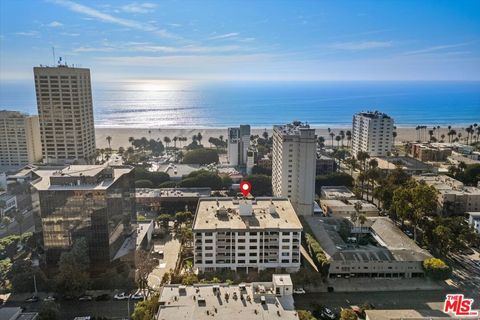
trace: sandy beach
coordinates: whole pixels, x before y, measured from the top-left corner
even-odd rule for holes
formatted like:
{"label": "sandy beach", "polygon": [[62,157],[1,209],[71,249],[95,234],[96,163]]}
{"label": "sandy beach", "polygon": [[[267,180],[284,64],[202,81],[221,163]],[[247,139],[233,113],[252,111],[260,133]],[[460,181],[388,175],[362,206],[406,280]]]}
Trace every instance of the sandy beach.
{"label": "sandy beach", "polygon": [[[111,146],[114,149],[118,149],[121,145],[125,148],[131,145],[128,141],[129,137],[140,138],[145,137],[148,139],[162,139],[167,136],[171,139],[176,136],[188,137],[188,142],[176,145],[180,147],[191,142],[191,137],[199,132],[203,135],[202,144],[208,146],[208,139],[213,136],[217,138],[222,135],[226,140],[227,132],[227,128],[187,128],[189,129],[173,128],[145,129],[137,128],[100,128],[96,127],[96,138],[97,148],[107,148],[108,144],[106,139],[107,135],[112,137]],[[417,131],[413,128],[397,128],[397,132],[396,145],[405,141],[415,141],[417,138]],[[316,128],[316,132],[318,136],[324,136],[328,144],[330,140],[327,128]],[[440,136],[447,133],[448,128],[440,128],[439,132],[435,131],[435,136]],[[266,129],[252,128],[252,134],[257,134],[261,135]],[[336,135],[341,130],[351,130],[351,128],[331,128]],[[267,127],[267,131],[271,136],[272,129]],[[429,128],[425,134],[427,140],[428,138],[428,132]],[[458,133],[461,129],[456,128]],[[462,129],[462,136],[465,136]]]}

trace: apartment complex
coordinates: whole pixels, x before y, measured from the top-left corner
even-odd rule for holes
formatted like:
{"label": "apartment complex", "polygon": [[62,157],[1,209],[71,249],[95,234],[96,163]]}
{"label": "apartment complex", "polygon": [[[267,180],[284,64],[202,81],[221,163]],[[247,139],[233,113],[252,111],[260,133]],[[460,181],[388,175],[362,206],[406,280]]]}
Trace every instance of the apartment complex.
{"label": "apartment complex", "polygon": [[441,162],[446,161],[448,157],[452,154],[452,149],[448,147],[442,146],[438,144],[415,143],[410,146],[408,151],[413,157],[421,161],[426,162]]}
{"label": "apartment complex", "polygon": [[100,165],[73,165],[58,167],[42,167],[34,171],[35,178],[31,184],[39,193],[41,220],[41,226],[43,234],[43,245],[45,249],[47,266],[55,268],[62,252],[71,248],[74,242],[81,238],[85,238],[88,242],[91,265],[94,270],[102,270],[107,267],[121,248],[124,241],[133,234],[130,222],[135,216],[135,200],[133,172],[133,168],[128,166],[116,167]]}
{"label": "apartment complex", "polygon": [[450,215],[456,215],[463,214],[466,212],[475,212],[480,211],[480,189],[475,187],[466,186],[461,182],[455,179],[445,175],[421,175],[412,177],[418,181],[422,181],[438,190],[438,205],[439,213]]}
{"label": "apartment complex", "polygon": [[71,164],[76,163],[81,164],[90,163],[95,157],[95,138],[90,73],[90,69],[69,67],[65,65],[60,65],[56,67],[34,67],[35,84],[40,127],[43,161],[50,164]]}
{"label": "apartment complex", "polygon": [[2,110],[0,113],[0,166],[6,166],[11,167],[22,166],[42,160],[42,153],[40,137],[39,120],[38,116],[31,116],[19,112]]}
{"label": "apartment complex", "polygon": [[240,125],[240,128],[228,128],[228,142],[227,152],[228,158],[230,165],[237,166],[245,166],[247,162],[247,152],[250,146],[250,125]]}
{"label": "apartment complex", "polygon": [[253,200],[240,200],[232,198],[203,198],[199,200],[193,225],[194,247],[194,267],[202,272],[226,269],[247,272],[251,269],[262,270],[268,268],[284,268],[292,273],[300,268],[300,246],[302,226],[289,200],[285,198],[257,198]]}
{"label": "apartment complex", "polygon": [[378,156],[387,156],[393,147],[393,136],[394,122],[392,118],[384,113],[376,111],[372,112],[362,112],[358,113],[353,116],[352,143],[352,153],[356,156],[359,151],[367,152],[371,157]]}
{"label": "apartment complex", "polygon": [[315,188],[316,162],[316,140],[315,129],[311,129],[308,125],[298,122],[294,122],[286,125],[275,125],[273,129],[273,146],[272,169],[272,187],[274,196],[279,197],[285,197],[289,198],[295,210],[298,215],[311,215],[313,212],[313,207]]}

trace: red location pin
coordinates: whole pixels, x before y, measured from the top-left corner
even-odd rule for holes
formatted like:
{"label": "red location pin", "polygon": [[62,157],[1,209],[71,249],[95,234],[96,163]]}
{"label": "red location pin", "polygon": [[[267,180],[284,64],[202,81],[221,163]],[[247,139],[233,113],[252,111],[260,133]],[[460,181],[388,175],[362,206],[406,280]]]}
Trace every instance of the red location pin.
{"label": "red location pin", "polygon": [[247,181],[241,181],[240,185],[240,189],[244,197],[247,197],[249,194],[251,190],[251,184]]}

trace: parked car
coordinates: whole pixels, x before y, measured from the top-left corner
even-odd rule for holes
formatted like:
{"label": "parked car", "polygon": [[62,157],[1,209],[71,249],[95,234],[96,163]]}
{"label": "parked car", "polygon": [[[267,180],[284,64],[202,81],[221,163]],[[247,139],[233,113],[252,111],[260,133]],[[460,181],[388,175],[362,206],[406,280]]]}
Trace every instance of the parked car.
{"label": "parked car", "polygon": [[34,302],[38,302],[39,300],[38,296],[34,295],[32,295],[32,296],[26,299],[25,302],[33,303]]}
{"label": "parked car", "polygon": [[326,307],[324,307],[321,313],[322,318],[328,319],[332,319],[332,320],[336,318],[336,317],[333,311],[330,309]]}
{"label": "parked car", "polygon": [[72,295],[65,295],[61,298],[63,298],[63,300],[67,301],[71,301],[76,299],[76,297]]}
{"label": "parked car", "polygon": [[107,301],[111,299],[111,296],[108,294],[102,294],[100,295],[96,297],[95,296],[95,301]]}
{"label": "parked car", "polygon": [[56,298],[53,296],[48,296],[44,298],[43,301],[46,302],[52,302],[56,301]]}
{"label": "parked car", "polygon": [[114,300],[125,300],[130,298],[130,295],[125,293],[126,292],[121,292],[123,293],[115,294],[114,296]]}
{"label": "parked car", "polygon": [[306,293],[304,289],[302,288],[297,288],[293,290],[293,293],[296,294],[304,294]]}
{"label": "parked car", "polygon": [[405,230],[404,232],[408,237],[413,238],[414,236],[412,232],[408,230]]}
{"label": "parked car", "polygon": [[131,295],[130,299],[131,298],[133,300],[143,300],[145,296],[144,295],[144,294],[140,292],[136,292],[135,294]]}
{"label": "parked car", "polygon": [[81,301],[92,301],[93,297],[90,295],[83,295],[79,297],[78,300]]}

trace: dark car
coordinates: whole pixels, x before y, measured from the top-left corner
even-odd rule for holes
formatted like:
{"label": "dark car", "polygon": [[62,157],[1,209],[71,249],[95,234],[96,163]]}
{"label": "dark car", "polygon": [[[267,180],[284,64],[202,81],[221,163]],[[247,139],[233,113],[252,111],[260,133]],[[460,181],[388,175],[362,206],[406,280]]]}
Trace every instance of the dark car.
{"label": "dark car", "polygon": [[38,296],[34,295],[32,295],[32,296],[26,299],[25,302],[33,303],[34,302],[38,302],[39,300]]}
{"label": "dark car", "polygon": [[76,297],[72,295],[65,295],[61,298],[66,301],[71,301],[76,299]]}
{"label": "dark car", "polygon": [[95,301],[109,301],[111,298],[112,297],[108,294],[103,294],[99,295],[95,297]]}

